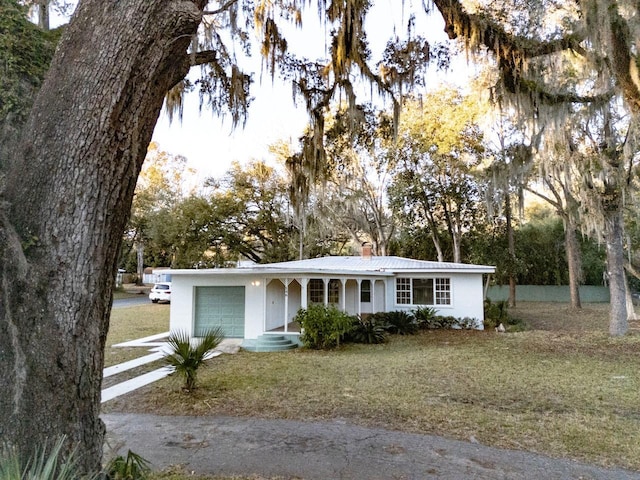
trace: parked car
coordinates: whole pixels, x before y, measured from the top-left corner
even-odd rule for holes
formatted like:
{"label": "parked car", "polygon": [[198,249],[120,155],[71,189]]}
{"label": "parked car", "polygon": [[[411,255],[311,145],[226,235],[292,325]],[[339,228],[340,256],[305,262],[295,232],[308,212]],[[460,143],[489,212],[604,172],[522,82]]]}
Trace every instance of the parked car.
{"label": "parked car", "polygon": [[163,302],[171,302],[171,282],[164,282],[162,283],[156,283],[151,290],[149,295],[149,299],[154,303]]}

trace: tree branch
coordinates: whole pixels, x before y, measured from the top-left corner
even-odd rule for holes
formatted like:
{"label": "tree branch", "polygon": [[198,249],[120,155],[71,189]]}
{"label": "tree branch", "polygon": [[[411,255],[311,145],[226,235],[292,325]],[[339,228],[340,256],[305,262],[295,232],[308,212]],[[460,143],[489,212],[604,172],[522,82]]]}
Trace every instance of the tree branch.
{"label": "tree branch", "polygon": [[218,55],[216,51],[210,50],[200,51],[195,53],[191,55],[191,63],[190,61],[191,66],[197,66],[205,64],[210,63],[216,62],[218,59]]}
{"label": "tree branch", "polygon": [[476,37],[478,45],[471,45],[475,48],[481,44],[504,61],[510,55],[518,61],[529,58],[533,58],[566,50],[571,50],[582,55],[586,52],[579,44],[584,38],[581,34],[574,34],[552,41],[539,41],[511,34],[495,22],[489,21],[485,15],[469,14],[458,0],[432,0],[435,5],[441,13],[445,21],[445,31],[451,40],[460,36],[468,40]]}
{"label": "tree branch", "polygon": [[228,0],[227,2],[217,9],[215,10],[208,11],[204,11],[203,10],[202,15],[216,15],[221,13],[225,11],[230,8],[233,4],[238,3],[238,0]]}
{"label": "tree branch", "polygon": [[458,0],[432,0],[445,20],[445,31],[451,40],[460,37],[466,40],[470,49],[476,49],[483,46],[496,56],[505,88],[512,94],[532,94],[539,102],[550,105],[566,103],[584,103],[601,102],[609,100],[613,94],[609,91],[599,95],[583,96],[568,92],[550,92],[545,85],[535,81],[524,79],[526,60],[569,50],[583,56],[587,53],[580,43],[584,38],[584,34],[576,33],[551,41],[537,40],[511,34],[496,22],[488,20],[486,16],[468,13]]}

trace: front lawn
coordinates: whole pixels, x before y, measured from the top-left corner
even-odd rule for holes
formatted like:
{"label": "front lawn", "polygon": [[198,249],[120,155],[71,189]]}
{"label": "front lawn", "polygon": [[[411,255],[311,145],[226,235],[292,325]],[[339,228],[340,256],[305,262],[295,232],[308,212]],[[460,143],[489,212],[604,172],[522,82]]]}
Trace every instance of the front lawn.
{"label": "front lawn", "polygon": [[110,366],[145,355],[147,351],[138,347],[112,347],[112,345],[129,341],[169,331],[169,305],[150,304],[144,305],[112,309],[109,330],[106,341],[105,356],[105,367]]}
{"label": "front lawn", "polygon": [[160,414],[235,415],[306,420],[338,418],[360,424],[420,433],[436,434],[465,440],[474,439],[483,444],[540,452],[550,455],[640,470],[640,421],[638,393],[640,389],[640,335],[632,334],[622,338],[609,338],[606,332],[606,307],[594,305],[577,314],[563,305],[530,304],[519,307],[513,313],[526,319],[531,331],[500,334],[491,331],[427,331],[414,336],[396,336],[384,345],[349,345],[330,352],[302,350],[271,354],[243,352],[236,355],[224,355],[209,362],[199,375],[200,388],[190,396],[181,393],[179,379],[169,378],[105,404],[105,411],[151,412]]}

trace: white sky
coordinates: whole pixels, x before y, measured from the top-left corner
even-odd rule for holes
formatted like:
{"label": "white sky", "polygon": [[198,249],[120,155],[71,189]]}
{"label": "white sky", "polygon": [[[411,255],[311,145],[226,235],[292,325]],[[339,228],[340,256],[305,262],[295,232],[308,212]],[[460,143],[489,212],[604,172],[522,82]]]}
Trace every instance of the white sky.
{"label": "white sky", "polygon": [[[198,114],[198,96],[195,92],[186,99],[183,121],[176,119],[170,124],[167,116],[163,111],[154,132],[153,140],[158,142],[161,150],[185,156],[188,161],[188,166],[196,170],[201,177],[213,176],[220,177],[226,172],[234,160],[242,162],[254,159],[272,161],[268,146],[280,140],[293,142],[295,146],[307,123],[308,117],[302,102],[296,107],[293,102],[290,85],[275,77],[273,86],[267,74],[260,85],[260,72],[256,72],[252,89],[253,101],[249,109],[249,115],[244,129],[240,126],[232,130],[230,118],[223,119],[215,117],[205,108]],[[416,32],[430,40],[442,41],[445,37],[443,30],[444,23],[436,14],[432,20],[427,21],[420,0],[415,1],[405,0],[404,15],[401,0],[378,0],[368,16],[367,32],[376,60],[393,33],[394,25],[401,37],[406,27],[407,11],[415,6],[420,27]],[[324,35],[317,22],[317,13],[312,5],[309,19],[305,19],[307,27],[294,32],[294,39],[288,38],[289,45],[303,45],[306,57],[324,56]],[[310,29],[315,29],[317,41],[309,41]]]}

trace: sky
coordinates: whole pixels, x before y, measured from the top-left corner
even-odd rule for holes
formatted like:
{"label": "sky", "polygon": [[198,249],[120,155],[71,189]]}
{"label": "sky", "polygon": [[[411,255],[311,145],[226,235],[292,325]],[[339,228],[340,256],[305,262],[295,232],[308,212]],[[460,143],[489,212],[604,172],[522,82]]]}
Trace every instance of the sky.
{"label": "sky", "polygon": [[[241,163],[254,159],[275,162],[268,150],[269,145],[281,140],[297,145],[297,140],[307,124],[308,117],[302,101],[296,107],[292,98],[291,86],[276,77],[272,85],[270,75],[265,75],[261,84],[258,71],[254,76],[252,88],[253,101],[249,109],[249,116],[245,127],[239,126],[234,130],[230,118],[218,118],[205,108],[199,113],[197,92],[189,95],[185,102],[184,117],[181,121],[175,117],[171,123],[163,110],[154,132],[153,141],[157,142],[161,150],[186,157],[188,166],[198,171],[198,176],[219,178],[228,170],[235,159]],[[394,25],[400,35],[404,31],[407,19],[407,11],[415,6],[423,20],[419,23],[417,32],[430,40],[442,41],[446,38],[443,32],[444,23],[436,14],[430,20],[424,20],[425,16],[420,0],[415,1],[405,0],[404,13],[400,0],[377,0],[375,6],[369,14],[367,29],[374,56],[382,52],[387,40],[392,36]],[[312,6],[309,18],[305,18],[305,28],[291,33],[295,36],[289,39],[289,45],[302,46],[306,57],[314,58],[325,55],[324,34],[317,21],[317,14]]]}

